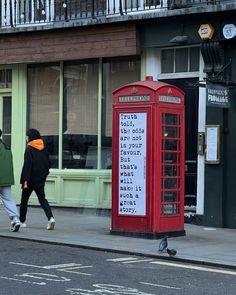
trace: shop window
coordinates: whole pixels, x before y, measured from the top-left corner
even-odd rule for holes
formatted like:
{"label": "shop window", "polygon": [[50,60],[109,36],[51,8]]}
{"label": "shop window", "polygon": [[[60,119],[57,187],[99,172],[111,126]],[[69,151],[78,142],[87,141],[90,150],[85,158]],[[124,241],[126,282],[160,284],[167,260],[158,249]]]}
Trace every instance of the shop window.
{"label": "shop window", "polygon": [[[52,168],[75,169],[111,169],[112,165],[112,119],[113,91],[117,88],[128,83],[136,81],[140,79],[140,60],[127,58],[120,60],[106,60],[99,69],[99,64],[98,60],[75,62],[68,62],[63,65],[63,82],[60,78],[60,69],[59,65],[32,65],[28,67],[28,95],[27,118],[27,128],[35,128],[39,130],[46,144],[52,164]],[[102,94],[99,90],[99,72],[102,74]],[[98,101],[99,95],[102,95],[101,106],[98,106]],[[60,80],[63,84],[63,92],[60,93]],[[102,125],[98,125],[100,121]],[[62,146],[58,145],[62,142]],[[101,112],[99,115],[99,108]],[[59,153],[61,157],[59,160]]]}
{"label": "shop window", "polygon": [[52,164],[52,168],[58,168],[58,149],[59,127],[59,91],[60,69],[58,65],[54,65],[42,66],[30,66],[28,69],[28,115],[27,128],[35,128],[39,130],[46,144],[46,147],[50,155],[51,162]]}
{"label": "shop window", "polygon": [[98,127],[98,77],[99,69],[98,62],[92,63],[85,63],[69,65],[70,64],[64,65],[64,86],[63,109],[63,168],[82,169],[84,168],[89,169],[97,169],[97,149]]}
{"label": "shop window", "polygon": [[12,118],[12,97],[10,96],[3,96],[2,101],[2,134],[3,142],[9,147],[11,147],[11,132],[12,128],[11,124]]}
{"label": "shop window", "polygon": [[103,63],[103,78],[102,111],[102,136],[101,140],[102,144],[101,149],[101,165],[102,169],[111,169],[112,161],[112,112],[113,96],[112,94],[115,89],[123,85],[136,81],[140,80],[140,60],[128,60],[111,60]]}
{"label": "shop window", "polygon": [[161,72],[162,74],[173,73],[194,72],[200,71],[199,70],[199,47],[179,47],[181,48],[177,48],[165,49],[161,50]]}
{"label": "shop window", "polygon": [[12,88],[12,70],[10,69],[3,69],[1,70],[0,71],[0,89],[7,88]]}

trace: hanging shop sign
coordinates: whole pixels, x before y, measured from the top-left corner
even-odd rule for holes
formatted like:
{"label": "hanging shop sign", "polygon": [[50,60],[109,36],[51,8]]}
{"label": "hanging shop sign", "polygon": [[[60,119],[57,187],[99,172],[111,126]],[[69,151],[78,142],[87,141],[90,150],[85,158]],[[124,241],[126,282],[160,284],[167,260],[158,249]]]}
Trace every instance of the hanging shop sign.
{"label": "hanging shop sign", "polygon": [[229,108],[230,106],[230,92],[229,88],[222,85],[217,84],[207,83],[206,88],[206,102],[207,106],[212,107]]}
{"label": "hanging shop sign", "polygon": [[224,24],[223,31],[223,35],[225,39],[231,39],[235,37],[236,35],[236,26],[233,24],[226,24],[225,26]]}
{"label": "hanging shop sign", "polygon": [[198,32],[199,35],[201,39],[212,39],[214,32],[214,28],[210,25],[212,24],[202,24],[199,29]]}

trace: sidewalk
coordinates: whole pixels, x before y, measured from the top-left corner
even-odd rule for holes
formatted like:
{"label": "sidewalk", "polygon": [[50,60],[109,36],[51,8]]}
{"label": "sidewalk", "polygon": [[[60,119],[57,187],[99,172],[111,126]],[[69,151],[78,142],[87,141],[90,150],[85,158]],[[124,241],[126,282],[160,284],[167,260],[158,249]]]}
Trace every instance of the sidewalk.
{"label": "sidewalk", "polygon": [[[41,208],[29,207],[27,218],[27,228],[20,228],[19,232],[15,233],[10,232],[10,223],[5,211],[1,204],[0,209],[0,237],[8,237],[50,243],[102,250],[112,251],[121,253],[143,255],[159,258],[170,259],[167,253],[159,253],[158,248],[160,240],[156,240],[110,235],[110,217],[104,217],[93,215],[80,214],[73,211],[61,209],[53,209],[54,216],[56,220],[56,226],[54,231],[50,231],[46,230],[47,221]],[[236,230],[232,229],[211,228],[189,224],[185,224],[186,236],[168,238],[169,248],[173,248],[177,250],[177,255],[173,259],[176,261],[182,261],[199,263],[234,268],[236,269]]]}

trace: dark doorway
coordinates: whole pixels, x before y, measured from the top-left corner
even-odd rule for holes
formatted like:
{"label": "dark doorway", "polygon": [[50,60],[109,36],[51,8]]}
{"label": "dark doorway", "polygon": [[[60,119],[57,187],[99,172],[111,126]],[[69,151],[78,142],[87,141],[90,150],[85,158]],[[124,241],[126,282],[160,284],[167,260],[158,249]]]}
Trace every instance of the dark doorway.
{"label": "dark doorway", "polygon": [[162,80],[163,82],[171,84],[177,86],[185,92],[185,126],[186,124],[185,133],[185,189],[185,212],[194,212],[196,209],[196,201],[197,179],[197,143],[198,121],[198,105],[199,91],[197,86],[193,86],[198,80],[198,78],[188,78],[183,79],[174,79]]}

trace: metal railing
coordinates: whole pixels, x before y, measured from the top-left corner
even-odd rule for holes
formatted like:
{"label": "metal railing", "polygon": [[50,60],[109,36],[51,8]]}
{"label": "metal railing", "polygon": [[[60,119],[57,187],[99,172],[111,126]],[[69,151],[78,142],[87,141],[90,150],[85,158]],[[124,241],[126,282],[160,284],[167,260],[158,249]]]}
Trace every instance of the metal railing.
{"label": "metal railing", "polygon": [[45,24],[60,21],[69,21],[93,18],[105,17],[148,12],[166,9],[172,10],[173,9],[179,9],[197,6],[214,5],[229,2],[234,3],[234,0],[62,0],[1,0],[0,4],[0,24],[1,28],[32,25]]}

